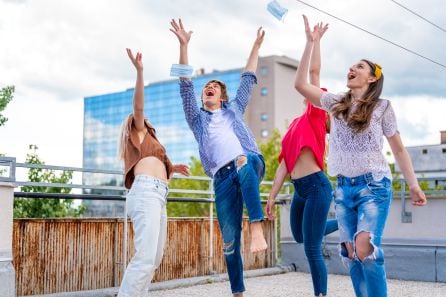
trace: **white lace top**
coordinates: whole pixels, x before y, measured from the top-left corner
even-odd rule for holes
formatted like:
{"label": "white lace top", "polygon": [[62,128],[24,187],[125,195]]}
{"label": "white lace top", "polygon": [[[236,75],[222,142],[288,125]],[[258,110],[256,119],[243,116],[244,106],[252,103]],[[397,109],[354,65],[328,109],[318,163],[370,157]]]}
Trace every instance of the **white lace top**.
{"label": "white lace top", "polygon": [[334,95],[325,91],[320,98],[322,108],[330,113],[330,119],[331,123],[329,141],[328,168],[328,174],[332,176],[342,175],[348,177],[354,177],[368,173],[372,173],[374,180],[380,180],[385,177],[392,179],[390,168],[383,154],[383,136],[390,137],[394,135],[397,131],[397,127],[396,118],[392,107],[389,100],[380,99],[374,110],[370,124],[363,132],[355,133],[352,129],[348,127],[345,121],[337,119],[331,114],[331,108],[333,104],[340,100],[343,94]]}

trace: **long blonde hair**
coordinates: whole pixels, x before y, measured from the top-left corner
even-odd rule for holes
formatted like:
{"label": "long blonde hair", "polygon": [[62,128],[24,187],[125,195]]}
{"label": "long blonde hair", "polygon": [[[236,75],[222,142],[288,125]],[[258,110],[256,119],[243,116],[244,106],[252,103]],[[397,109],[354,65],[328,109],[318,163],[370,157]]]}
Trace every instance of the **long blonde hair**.
{"label": "long blonde hair", "polygon": [[129,138],[129,134],[130,132],[128,128],[129,126],[129,122],[131,119],[132,114],[131,114],[122,122],[118,141],[117,154],[118,159],[120,160],[124,160],[126,149],[127,143]]}

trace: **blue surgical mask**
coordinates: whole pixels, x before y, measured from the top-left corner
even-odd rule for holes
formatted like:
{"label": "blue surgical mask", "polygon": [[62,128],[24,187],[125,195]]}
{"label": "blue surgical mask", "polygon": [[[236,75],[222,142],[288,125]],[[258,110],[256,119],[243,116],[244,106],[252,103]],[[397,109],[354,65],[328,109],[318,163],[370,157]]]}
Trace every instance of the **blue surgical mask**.
{"label": "blue surgical mask", "polygon": [[267,4],[267,10],[275,17],[280,21],[283,21],[284,18],[288,11],[289,10],[283,7],[275,0],[272,1]]}
{"label": "blue surgical mask", "polygon": [[192,77],[193,73],[193,67],[189,65],[183,64],[172,64],[170,72],[170,76],[179,77],[185,77],[189,78]]}

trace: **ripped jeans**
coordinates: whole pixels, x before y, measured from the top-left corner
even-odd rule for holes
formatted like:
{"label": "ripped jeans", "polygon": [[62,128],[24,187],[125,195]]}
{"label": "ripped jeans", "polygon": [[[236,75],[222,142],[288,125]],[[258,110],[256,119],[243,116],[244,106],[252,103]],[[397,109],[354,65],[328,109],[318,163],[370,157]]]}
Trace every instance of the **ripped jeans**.
{"label": "ripped jeans", "polygon": [[247,209],[250,223],[264,220],[264,216],[260,201],[260,195],[259,186],[265,172],[265,164],[262,156],[254,153],[246,153],[247,163],[237,168],[237,159],[230,162],[217,171],[214,177],[214,183],[216,207],[217,215],[220,229],[224,243],[223,249],[232,293],[234,294],[241,293],[245,291],[243,276],[243,263],[240,250],[241,246],[241,236],[242,224],[243,204],[245,204]]}
{"label": "ripped jeans", "polygon": [[[334,192],[335,205],[339,228],[341,247],[341,256],[344,262],[348,264],[351,278],[355,292],[357,297],[383,297],[387,296],[387,289],[385,268],[384,261],[384,255],[381,245],[382,236],[388,214],[392,196],[391,181],[385,177],[379,181],[375,181],[371,173],[351,178],[342,176],[338,176],[338,184]],[[360,232],[365,232],[369,233],[370,239],[370,243],[373,247],[372,253],[361,261],[356,254],[355,238]],[[353,259],[349,258],[345,242],[351,243],[353,247]]]}

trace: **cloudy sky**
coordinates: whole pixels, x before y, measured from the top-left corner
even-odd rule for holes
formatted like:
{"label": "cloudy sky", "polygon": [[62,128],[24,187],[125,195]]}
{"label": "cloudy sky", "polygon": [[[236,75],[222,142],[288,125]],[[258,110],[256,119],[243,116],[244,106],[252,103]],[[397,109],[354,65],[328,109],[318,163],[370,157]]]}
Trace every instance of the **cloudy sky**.
{"label": "cloudy sky", "polygon": [[[330,23],[330,27],[322,43],[322,84],[335,92],[345,91],[346,74],[349,66],[364,57],[382,64],[385,77],[383,97],[391,100],[396,111],[403,140],[406,145],[439,144],[439,130],[446,130],[446,69],[409,53],[327,16],[296,1],[278,0],[289,12],[284,22],[280,22],[265,10],[268,0],[219,1],[215,0],[148,0],[97,0],[93,1],[77,0],[0,0],[0,86],[16,85],[15,97],[3,113],[9,120],[0,130],[0,153],[15,157],[21,162],[25,160],[28,144],[36,144],[39,148],[39,154],[47,164],[73,166],[82,166],[83,97],[125,90],[134,85],[135,72],[125,53],[126,47],[142,51],[146,83],[168,79],[171,64],[178,61],[178,46],[176,38],[169,30],[169,19],[182,17],[187,28],[194,31],[190,47],[190,63],[196,68],[224,70],[244,65],[258,26],[265,27],[266,37],[260,55],[284,55],[300,59],[305,40],[301,15],[306,13],[312,23],[319,20]],[[306,0],[311,4],[440,63],[446,64],[446,33],[408,12],[389,0],[365,1],[350,0],[340,1]],[[446,5],[444,0],[398,0],[402,4],[446,29]]]}

